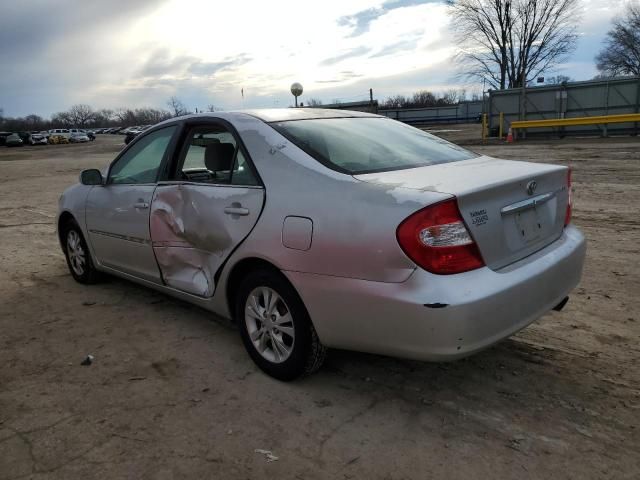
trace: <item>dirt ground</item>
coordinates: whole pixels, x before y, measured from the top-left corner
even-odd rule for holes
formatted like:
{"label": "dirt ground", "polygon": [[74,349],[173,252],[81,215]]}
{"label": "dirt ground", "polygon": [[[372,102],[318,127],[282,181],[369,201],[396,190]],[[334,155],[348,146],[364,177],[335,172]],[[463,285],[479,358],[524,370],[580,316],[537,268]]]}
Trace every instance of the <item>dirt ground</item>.
{"label": "dirt ground", "polygon": [[[235,327],[203,310],[116,278],[88,288],[72,281],[56,238],[54,220],[58,197],[83,168],[105,166],[119,149],[123,137],[103,134],[93,144],[0,149],[0,479],[83,479],[262,478],[505,479],[509,478],[640,479],[640,138],[573,139],[478,145],[479,126],[434,127],[441,135],[470,144],[473,150],[507,158],[570,164],[574,167],[575,203],[574,221],[588,236],[588,256],[583,280],[563,312],[549,314],[514,337],[469,359],[447,364],[424,363],[333,350],[319,373],[296,383],[280,383],[260,373],[247,356]],[[270,450],[279,460],[270,462],[255,449]],[[92,366],[79,366],[87,353],[96,356]]]}

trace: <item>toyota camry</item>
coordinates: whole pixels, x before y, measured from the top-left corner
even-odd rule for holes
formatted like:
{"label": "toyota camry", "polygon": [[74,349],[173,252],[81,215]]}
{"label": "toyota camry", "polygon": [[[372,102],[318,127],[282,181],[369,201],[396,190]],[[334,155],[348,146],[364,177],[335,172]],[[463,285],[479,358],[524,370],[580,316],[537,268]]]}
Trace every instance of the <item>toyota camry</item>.
{"label": "toyota camry", "polygon": [[452,360],[472,354],[514,334],[554,308],[561,309],[580,280],[586,249],[584,237],[571,223],[571,170],[564,166],[503,160],[476,154],[415,128],[377,115],[348,111],[298,108],[187,115],[160,123],[140,134],[103,170],[83,170],[79,183],[65,190],[59,201],[58,232],[71,274],[80,283],[95,283],[103,273],[120,276],[193,303],[237,322],[246,351],[262,370],[279,379],[290,380],[318,369],[329,347],[431,361]]}

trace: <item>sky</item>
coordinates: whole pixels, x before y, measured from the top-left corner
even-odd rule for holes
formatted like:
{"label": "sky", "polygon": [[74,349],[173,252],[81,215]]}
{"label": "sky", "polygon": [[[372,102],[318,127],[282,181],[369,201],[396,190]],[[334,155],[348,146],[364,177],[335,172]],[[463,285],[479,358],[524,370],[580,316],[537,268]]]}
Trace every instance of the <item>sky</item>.
{"label": "sky", "polygon": [[[457,76],[452,59],[455,49],[444,0],[325,0],[321,1],[195,0],[23,0],[4,3],[0,17],[0,104],[5,116],[21,116],[34,113],[47,117],[80,102],[96,108],[143,107],[166,108],[168,98],[176,95],[191,111],[212,105],[217,109],[289,107],[293,102],[289,85],[298,81],[305,87],[300,102],[313,98],[325,102],[366,100],[371,88],[379,101],[391,95],[408,94],[425,88],[439,93],[454,87],[481,92],[482,84],[464,84]],[[580,37],[574,54],[553,73],[567,75],[576,80],[590,79],[597,73],[593,58],[599,49],[614,16],[622,11],[624,0],[581,0],[582,16],[579,26]]]}

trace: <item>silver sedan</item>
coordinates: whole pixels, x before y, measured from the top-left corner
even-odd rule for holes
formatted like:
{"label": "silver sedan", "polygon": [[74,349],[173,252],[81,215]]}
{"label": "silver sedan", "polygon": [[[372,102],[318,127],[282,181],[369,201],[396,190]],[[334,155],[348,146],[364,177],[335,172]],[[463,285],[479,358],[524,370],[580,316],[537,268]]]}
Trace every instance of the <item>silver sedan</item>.
{"label": "silver sedan", "polygon": [[552,309],[561,309],[580,279],[586,250],[584,237],[571,222],[571,172],[567,167],[496,159],[476,154],[397,121],[364,113],[303,108],[190,115],[160,123],[134,139],[104,171],[88,170],[59,199],[58,235],[72,275],[80,283],[95,283],[103,273],[116,275],[183,299],[237,322],[246,350],[262,371],[285,381],[313,372],[322,364],[328,346],[423,360],[453,360],[476,352],[512,335]]}

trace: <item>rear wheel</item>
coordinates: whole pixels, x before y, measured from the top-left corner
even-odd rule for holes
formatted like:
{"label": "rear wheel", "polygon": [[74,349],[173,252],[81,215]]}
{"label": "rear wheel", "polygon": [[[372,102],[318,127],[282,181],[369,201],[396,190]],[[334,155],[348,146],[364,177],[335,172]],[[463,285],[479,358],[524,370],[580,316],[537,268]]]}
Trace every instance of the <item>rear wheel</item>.
{"label": "rear wheel", "polygon": [[236,298],[235,312],[244,345],[252,359],[263,371],[277,379],[288,381],[315,372],[321,365],[326,355],[326,349],[320,342],[304,305],[294,289],[281,274],[267,270],[260,270],[249,274],[241,283]]}
{"label": "rear wheel", "polygon": [[70,221],[65,224],[63,232],[64,252],[70,272],[75,280],[84,284],[92,284],[97,282],[100,278],[100,272],[98,272],[93,264],[90,253],[85,240],[79,227],[75,221]]}

